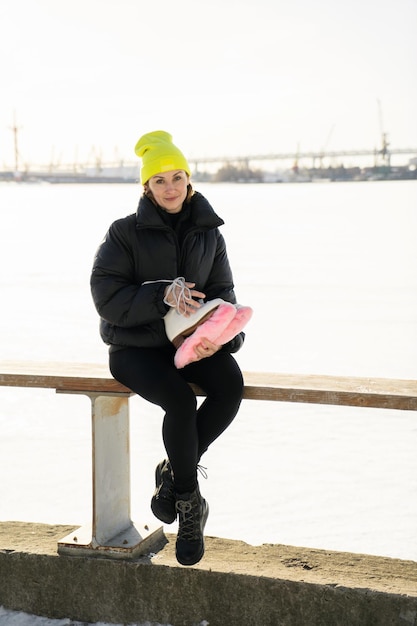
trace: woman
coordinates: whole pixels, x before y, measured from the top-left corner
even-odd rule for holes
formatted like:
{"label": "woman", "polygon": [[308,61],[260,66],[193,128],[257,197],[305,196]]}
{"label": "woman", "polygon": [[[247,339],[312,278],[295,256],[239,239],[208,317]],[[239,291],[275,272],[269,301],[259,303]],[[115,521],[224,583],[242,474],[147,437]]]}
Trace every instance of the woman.
{"label": "woman", "polygon": [[[161,406],[165,413],[163,424],[163,440],[168,457],[156,467],[156,488],[150,504],[154,515],[164,523],[172,523],[178,515],[179,526],[176,547],[177,560],[184,565],[194,565],[204,554],[204,529],[208,514],[208,504],[200,493],[197,477],[197,468],[202,455],[233,420],[240,406],[243,388],[242,373],[231,354],[243,345],[244,333],[240,333],[224,346],[217,345],[204,337],[194,349],[195,361],[180,370],[174,364],[175,348],[165,333],[164,317],[172,306],[187,318],[201,306],[201,301],[219,298],[236,304],[233,281],[224,240],[218,229],[224,223],[202,195],[193,191],[190,182],[190,168],[183,154],[172,142],[172,136],[161,130],[142,135],[134,150],[142,160],[141,181],[144,189],[136,213],[116,221],[110,227],[95,257],[91,279],[92,296],[100,318],[101,337],[109,346],[110,369],[114,378],[148,401]],[[188,383],[196,383],[208,395],[198,409],[197,400]],[[177,279],[185,276],[185,284]]]}

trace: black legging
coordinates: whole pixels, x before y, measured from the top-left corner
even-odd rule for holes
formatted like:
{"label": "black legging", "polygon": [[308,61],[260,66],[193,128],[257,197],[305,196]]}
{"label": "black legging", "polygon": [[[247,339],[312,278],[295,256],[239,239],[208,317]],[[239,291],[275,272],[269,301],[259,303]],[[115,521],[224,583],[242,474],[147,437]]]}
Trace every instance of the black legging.
{"label": "black legging", "polygon": [[[151,403],[161,406],[165,413],[163,424],[163,441],[173,470],[175,487],[178,493],[193,491],[197,485],[197,465],[202,455],[210,445],[231,423],[238,411],[241,402],[243,390],[243,378],[239,367],[231,354],[220,350],[212,356],[191,364],[179,370],[174,366],[173,359],[175,350],[170,346],[162,349],[152,348],[128,348],[110,353],[110,369],[114,378]],[[198,384],[208,396],[197,410],[197,398],[187,382]]]}

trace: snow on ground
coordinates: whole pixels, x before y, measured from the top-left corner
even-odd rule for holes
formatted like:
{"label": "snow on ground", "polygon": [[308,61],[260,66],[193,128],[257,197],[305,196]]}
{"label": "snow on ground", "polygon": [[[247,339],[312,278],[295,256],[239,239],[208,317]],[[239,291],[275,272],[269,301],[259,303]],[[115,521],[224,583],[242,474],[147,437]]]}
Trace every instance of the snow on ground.
{"label": "snow on ground", "polygon": [[[118,625],[99,622],[94,625],[86,622],[75,621],[68,618],[60,619],[52,619],[33,615],[22,612],[14,611],[6,609],[0,605],[0,626],[172,626],[169,624],[161,624],[153,622],[136,623],[132,623],[128,625]],[[206,620],[195,626],[210,626]]]}

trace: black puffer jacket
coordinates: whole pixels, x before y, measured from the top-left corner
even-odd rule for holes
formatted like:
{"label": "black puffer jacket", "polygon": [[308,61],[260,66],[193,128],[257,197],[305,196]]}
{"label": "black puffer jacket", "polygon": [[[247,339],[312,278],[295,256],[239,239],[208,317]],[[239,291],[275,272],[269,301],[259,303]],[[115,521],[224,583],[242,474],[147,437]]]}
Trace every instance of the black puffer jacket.
{"label": "black puffer jacket", "polygon": [[[163,303],[164,291],[168,283],[157,282],[142,284],[148,281],[170,280],[183,275],[187,281],[196,283],[195,289],[204,292],[207,300],[219,297],[236,304],[232,274],[228,260],[224,238],[218,229],[224,222],[200,193],[194,193],[189,204],[182,209],[182,230],[180,239],[164,217],[164,213],[151,202],[146,196],[142,196],[136,213],[116,221],[112,224],[95,256],[91,278],[91,289],[94,302],[101,319],[100,332],[103,341],[110,345],[110,351],[128,346],[147,347],[160,347],[168,344],[163,318],[169,307]],[[241,333],[223,348],[235,353],[243,343],[245,333]]]}

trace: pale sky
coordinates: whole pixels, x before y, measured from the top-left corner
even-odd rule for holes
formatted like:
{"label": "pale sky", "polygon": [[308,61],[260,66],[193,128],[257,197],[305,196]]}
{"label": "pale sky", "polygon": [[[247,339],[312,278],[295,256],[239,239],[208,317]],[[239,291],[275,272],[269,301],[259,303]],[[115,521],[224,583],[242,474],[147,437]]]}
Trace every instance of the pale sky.
{"label": "pale sky", "polygon": [[168,130],[186,156],[227,156],[303,150],[380,148],[381,127],[377,104],[380,100],[383,127],[393,148],[417,147],[417,0],[314,0],[178,0],[3,0],[0,6],[1,97],[0,102],[0,168],[13,164],[13,112],[17,115],[21,161],[33,163],[84,161],[94,148],[106,162],[117,156],[134,162],[133,147],[141,134],[158,129]]}

